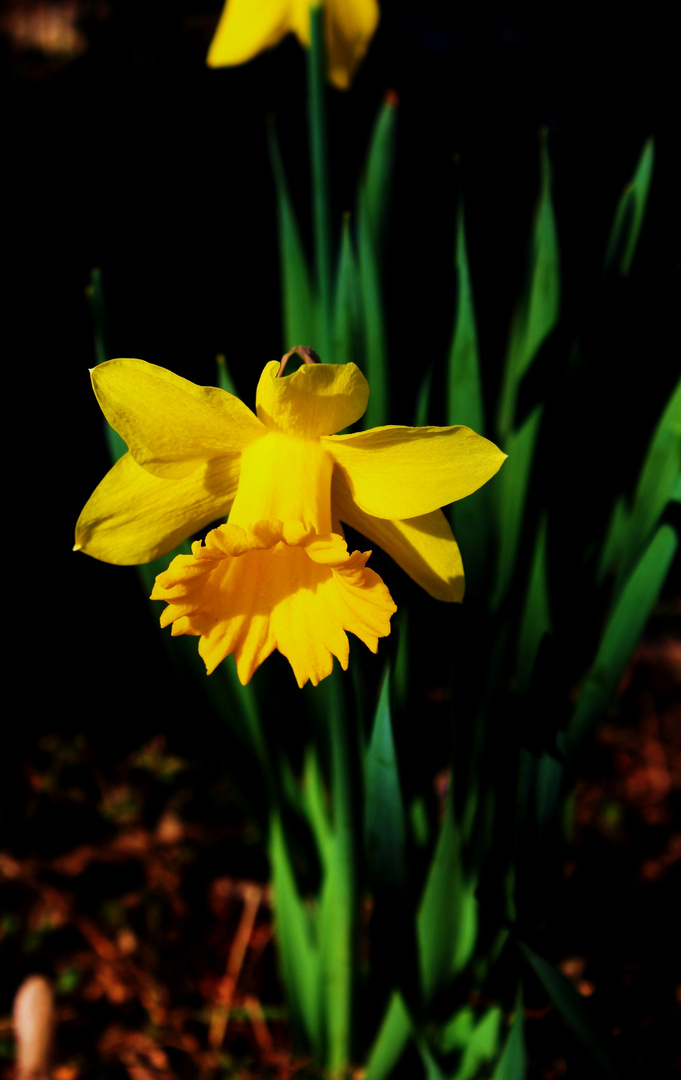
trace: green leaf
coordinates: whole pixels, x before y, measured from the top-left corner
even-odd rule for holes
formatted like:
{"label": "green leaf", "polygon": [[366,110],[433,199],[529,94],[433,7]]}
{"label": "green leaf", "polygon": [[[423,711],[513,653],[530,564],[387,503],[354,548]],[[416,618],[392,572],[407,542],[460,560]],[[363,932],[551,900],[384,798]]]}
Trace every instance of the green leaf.
{"label": "green leaf", "polygon": [[543,751],[539,759],[535,787],[536,817],[540,829],[544,830],[554,816],[562,788],[564,765],[562,761],[557,757],[547,751]]}
{"label": "green leaf", "polygon": [[392,896],[396,901],[404,894],[407,878],[406,845],[406,819],[400,784],[392,727],[390,700],[390,668],[385,673],[365,762],[365,831],[367,860],[376,889]]}
{"label": "green leaf", "polygon": [[534,452],[544,406],[537,405],[519,429],[508,435],[503,448],[509,457],[498,474],[494,489],[498,510],[498,540],[499,548],[492,605],[497,609],[505,598],[516,571],[516,563],[521,536],[525,507],[534,457]]}
{"label": "green leaf", "polygon": [[415,1043],[421,1057],[424,1066],[425,1076],[425,1080],[448,1080],[431,1051],[424,1037],[419,1032],[415,1036]]}
{"label": "green leaf", "polygon": [[104,296],[102,273],[98,267],[91,270],[90,281],[85,291],[90,307],[94,330],[94,337],[96,364],[100,364],[111,358],[110,335],[110,330]]}
{"label": "green leaf", "polygon": [[502,1009],[498,1006],[492,1006],[479,1015],[470,1005],[459,1010],[444,1028],[437,1041],[439,1050],[442,1055],[448,1055],[458,1051],[460,1055],[459,1063],[453,1072],[448,1072],[449,1080],[472,1080],[479,1075],[484,1065],[493,1061],[497,1055],[502,1017]]}
{"label": "green leaf", "polygon": [[[446,423],[450,425],[463,424],[484,435],[486,426],[476,321],[466,242],[463,200],[458,204],[455,256],[456,285],[455,306],[455,320],[447,367],[446,392]],[[450,507],[449,514],[455,536],[460,546],[466,575],[466,588],[468,595],[479,596],[485,595],[488,589],[490,551],[492,540],[494,514],[494,485],[486,484],[471,497],[461,500]]]}
{"label": "green leaf", "polygon": [[630,514],[625,556],[615,586],[616,595],[627,578],[642,549],[670,499],[675,485],[681,475],[681,379],[667,403],[653,436],[641,470]]}
{"label": "green leaf", "polygon": [[447,985],[451,979],[463,969],[473,953],[477,931],[477,900],[474,893],[476,882],[464,869],[461,838],[455,820],[451,798],[444,817],[417,917],[417,930],[423,999],[426,1008],[437,993]]}
{"label": "green leaf", "polygon": [[526,1058],[524,1040],[524,1024],[522,998],[522,992],[519,988],[516,1003],[515,1013],[505,1046],[496,1068],[492,1076],[492,1080],[525,1080],[526,1064]]}
{"label": "green leaf", "polygon": [[363,304],[365,351],[365,371],[372,390],[364,422],[366,427],[381,426],[387,422],[389,414],[389,380],[386,327],[381,283],[383,247],[388,210],[396,123],[396,111],[393,99],[389,98],[383,106],[374,129],[364,173],[359,190],[357,215],[358,227],[357,234],[358,256]]}
{"label": "green leaf", "polygon": [[455,258],[456,280],[456,315],[447,368],[446,424],[450,425],[463,424],[484,435],[485,421],[477,330],[466,244],[463,205],[461,200],[458,207]]}
{"label": "green leaf", "polygon": [[494,1006],[488,1009],[478,1021],[464,1051],[463,1059],[459,1068],[454,1075],[453,1080],[473,1080],[485,1064],[493,1061],[496,1056],[498,1048],[502,1011],[500,1007]]}
{"label": "green leaf", "polygon": [[606,275],[616,274],[623,277],[628,274],[632,263],[644,217],[652,178],[654,159],[654,141],[650,137],[645,143],[634,175],[623,191],[616,213],[605,257],[604,270]]}
{"label": "green leaf", "polygon": [[528,847],[534,846],[537,841],[537,834],[541,834],[554,818],[559,797],[561,793],[564,770],[564,763],[546,750],[535,753],[523,746],[520,753],[520,776],[518,805],[519,815],[518,828],[519,840],[524,840]]}
{"label": "green leaf", "polygon": [[306,750],[304,763],[302,789],[300,793],[299,807],[311,827],[323,869],[326,873],[332,860],[333,830],[330,818],[330,807],[316,748],[311,745]]}
{"label": "green leaf", "polygon": [[383,1021],[368,1055],[364,1080],[386,1080],[392,1073],[414,1032],[412,1018],[400,993],[394,992],[389,1002]]}
{"label": "green leaf", "polygon": [[474,1034],[476,1023],[476,1016],[474,1007],[467,1005],[457,1011],[444,1026],[437,1036],[437,1049],[443,1055],[449,1055],[457,1051],[462,1051],[468,1045]]}
{"label": "green leaf", "polygon": [[571,756],[575,753],[594,728],[612,699],[631,655],[644,629],[646,622],[662,588],[678,546],[678,536],[672,525],[664,523],[656,532],[625,585],[610,614],[593,664],[587,676],[567,733],[567,744]]}
{"label": "green leaf", "polygon": [[380,262],[375,242],[368,225],[364,197],[360,196],[358,216],[358,239],[360,278],[363,301],[363,334],[365,342],[365,372],[371,390],[367,409],[362,422],[366,429],[384,425],[388,422],[390,404],[387,341],[387,332],[383,307]]}
{"label": "green leaf", "polygon": [[352,1007],[354,995],[356,953],[355,947],[357,900],[356,892],[355,837],[353,815],[353,778],[351,744],[356,736],[351,711],[346,708],[347,685],[336,667],[329,680],[332,693],[328,719],[331,730],[331,791],[333,810],[333,831],[320,899],[319,927],[321,990],[323,997],[326,1040],[326,1065],[330,1075],[345,1074],[350,1064],[352,1036]]}
{"label": "green leaf", "polygon": [[[446,392],[446,422],[450,425],[464,424],[480,434],[485,434],[485,419],[477,331],[466,243],[463,204],[461,199],[458,206],[455,257],[456,283],[455,320],[447,367]],[[461,549],[466,577],[466,590],[469,595],[480,596],[487,592],[489,576],[488,568],[494,516],[494,495],[492,486],[486,484],[471,497],[461,500],[450,507],[449,514],[455,536]]]}
{"label": "green leaf", "polygon": [[516,684],[520,693],[524,692],[528,687],[537,656],[539,646],[545,634],[551,631],[547,561],[547,518],[544,514],[539,524],[535,541],[535,546],[526,596],[519,629],[517,655]]}
{"label": "green leaf", "polygon": [[[101,269],[96,268],[91,271],[90,282],[85,291],[90,307],[93,322],[95,353],[97,365],[111,358],[110,339],[110,330],[105,300]],[[112,463],[118,461],[127,451],[127,445],[120,435],[105,421],[106,439],[109,452]]]}
{"label": "green leaf", "polygon": [[320,954],[313,920],[299,894],[279,813],[272,814],[269,850],[272,872],[273,904],[278,947],[284,983],[289,997],[293,1018],[300,1023],[306,1040],[320,1056],[324,1049],[320,986]]}
{"label": "green leaf", "polygon": [[601,548],[597,578],[601,583],[607,574],[615,572],[617,567],[622,565],[627,544],[630,522],[630,512],[624,495],[620,494],[615,498],[606,535]]}
{"label": "green leaf", "polygon": [[333,362],[340,363],[354,362],[363,368],[365,361],[364,324],[363,302],[359,270],[353,247],[350,224],[350,216],[348,212],[343,217],[339,263],[336,282]]}
{"label": "green leaf", "polygon": [[593,1026],[586,1003],[566,977],[523,942],[517,942],[530,967],[535,973],[566,1022],[573,1032],[589,1052],[603,1074],[614,1079],[619,1077],[619,1072],[602,1046]]}
{"label": "green leaf", "polygon": [[298,344],[316,346],[319,331],[319,312],[312,285],[308,261],[304,250],[291,200],[275,133],[272,126],[269,133],[269,142],[277,202],[283,326],[284,352]]}
{"label": "green leaf", "polygon": [[387,228],[395,150],[395,142],[397,122],[397,103],[394,94],[388,94],[379,112],[370,143],[362,185],[368,224],[378,250],[382,254]]}
{"label": "green leaf", "polygon": [[393,630],[397,643],[392,674],[391,688],[391,700],[397,713],[404,713],[408,706],[412,672],[412,662],[410,648],[410,619],[408,606],[402,606],[393,618]]}
{"label": "green leaf", "polygon": [[369,401],[362,423],[366,429],[387,424],[390,408],[387,343],[387,333],[383,308],[379,263],[373,240],[364,224],[365,218],[360,205],[358,237],[360,274],[363,301],[363,334],[365,342],[365,371],[371,390]]}
{"label": "green leaf", "polygon": [[355,939],[354,877],[352,868],[347,865],[343,844],[336,842],[331,848],[331,856],[324,879],[319,906],[319,936],[321,989],[324,1012],[324,1023],[326,1039],[326,1064],[330,1075],[344,1075],[350,1063],[351,1051],[353,989],[354,985]]}
{"label": "green leaf", "polygon": [[535,213],[525,284],[511,324],[497,418],[497,439],[508,453],[507,440],[513,428],[517,426],[516,405],[521,380],[530,367],[540,348],[558,322],[560,303],[560,268],[557,233],[551,196],[551,178],[546,135],[542,132],[541,145],[541,187]]}
{"label": "green leaf", "polygon": [[227,363],[226,358],[224,354],[218,354],[216,358],[217,374],[217,386],[234,396],[238,396],[236,388],[231,376]]}
{"label": "green leaf", "polygon": [[434,370],[434,363],[429,363],[419,384],[416,403],[414,423],[415,426],[427,426],[430,421],[430,404],[432,392],[432,386]]}

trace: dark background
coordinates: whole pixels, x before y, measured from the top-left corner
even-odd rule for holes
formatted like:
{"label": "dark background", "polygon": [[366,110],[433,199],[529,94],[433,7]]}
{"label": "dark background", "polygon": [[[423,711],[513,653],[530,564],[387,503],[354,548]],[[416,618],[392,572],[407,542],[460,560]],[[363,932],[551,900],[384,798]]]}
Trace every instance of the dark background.
{"label": "dark background", "polygon": [[[6,353],[11,548],[22,567],[16,584],[23,597],[11,615],[17,670],[24,672],[31,723],[51,712],[111,709],[112,717],[158,695],[148,684],[147,652],[157,648],[152,632],[132,649],[135,572],[104,566],[69,552],[76,515],[109,465],[87,371],[94,361],[91,321],[84,293],[92,267],[101,267],[111,325],[111,355],[140,357],[200,382],[213,383],[215,354],[225,353],[237,386],[250,404],[260,370],[292,344],[281,340],[273,189],[266,142],[266,119],[274,116],[301,224],[309,230],[304,54],[293,37],[244,67],[209,71],[203,61],[220,9],[220,3],[85,0],[65,5],[6,3],[2,15],[5,175]],[[330,91],[334,212],[351,209],[370,131],[385,90],[395,89],[401,101],[387,288],[396,394],[394,422],[410,422],[414,388],[407,375],[446,351],[452,321],[452,251],[458,154],[486,379],[493,385],[522,268],[537,180],[538,130],[548,129],[567,306],[575,302],[599,268],[614,209],[648,135],[656,137],[656,163],[649,210],[626,304],[642,313],[634,334],[601,344],[615,402],[633,379],[638,388],[629,400],[657,411],[678,366],[668,331],[672,308],[671,274],[678,256],[678,117],[672,85],[671,30],[652,4],[635,21],[585,5],[555,5],[539,13],[529,5],[459,5],[402,1],[383,4],[381,24],[351,94]],[[61,11],[62,52],[40,24]],[[107,685],[106,703],[85,691]]]}

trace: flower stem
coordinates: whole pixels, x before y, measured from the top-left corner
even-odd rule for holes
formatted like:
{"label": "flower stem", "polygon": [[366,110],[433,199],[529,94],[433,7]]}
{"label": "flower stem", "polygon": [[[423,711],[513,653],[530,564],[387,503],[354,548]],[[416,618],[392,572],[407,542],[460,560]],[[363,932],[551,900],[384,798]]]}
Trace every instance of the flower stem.
{"label": "flower stem", "polygon": [[350,1063],[352,1036],[352,1004],[353,1000],[356,908],[355,841],[353,813],[353,776],[351,742],[355,728],[351,720],[352,712],[344,705],[348,687],[342,684],[343,677],[336,673],[336,690],[331,699],[328,714],[331,732],[331,785],[334,833],[333,851],[327,869],[326,893],[334,898],[325,911],[328,926],[326,936],[325,979],[328,996],[327,1007],[327,1067],[330,1078],[345,1076]]}
{"label": "flower stem", "polygon": [[324,35],[324,5],[317,0],[313,0],[310,10],[311,30],[310,48],[307,52],[308,60],[309,114],[314,218],[314,235],[317,287],[320,304],[319,342],[313,343],[325,362],[331,362],[332,292],[332,251],[330,221],[327,130],[326,121],[326,53]]}

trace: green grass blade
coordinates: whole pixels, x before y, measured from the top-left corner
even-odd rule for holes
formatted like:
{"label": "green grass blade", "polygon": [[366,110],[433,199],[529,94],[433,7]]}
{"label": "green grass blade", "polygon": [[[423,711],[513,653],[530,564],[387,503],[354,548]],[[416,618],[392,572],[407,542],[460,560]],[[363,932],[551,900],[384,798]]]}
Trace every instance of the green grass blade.
{"label": "green grass blade", "polygon": [[644,217],[651,183],[654,163],[654,141],[650,137],[645,143],[633,177],[624,190],[617,209],[605,257],[604,270],[606,275],[626,276],[629,272],[636,248]]}
{"label": "green grass blade", "polygon": [[497,416],[497,437],[506,451],[506,439],[517,424],[516,405],[521,380],[528,370],[545,340],[557,324],[560,305],[560,266],[557,233],[551,195],[551,176],[546,134],[542,132],[540,161],[541,165],[541,184],[534,219],[525,285],[512,321]]}
{"label": "green grass blade", "polygon": [[626,583],[609,616],[594,663],[586,679],[567,733],[567,742],[570,755],[574,754],[591,732],[612,699],[631,655],[644,629],[646,622],[662,588],[678,547],[678,534],[671,524],[665,523],[659,527]]}
{"label": "green grass blade", "polygon": [[318,339],[320,334],[318,303],[313,289],[310,270],[292,204],[276,137],[272,126],[269,135],[269,145],[275,184],[277,204],[283,326],[283,352],[299,344],[322,348]]}
{"label": "green grass blade", "polygon": [[615,1080],[620,1076],[619,1072],[602,1046],[593,1026],[586,1003],[566,977],[524,943],[520,940],[518,943],[524,957],[544,987],[547,993],[567,1024],[589,1052],[603,1074]]}

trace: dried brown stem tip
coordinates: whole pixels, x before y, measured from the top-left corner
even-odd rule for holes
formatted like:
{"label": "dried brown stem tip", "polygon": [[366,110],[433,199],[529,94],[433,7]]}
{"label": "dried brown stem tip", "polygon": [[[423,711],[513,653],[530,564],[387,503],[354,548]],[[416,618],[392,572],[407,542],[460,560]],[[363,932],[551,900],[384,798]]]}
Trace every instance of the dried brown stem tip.
{"label": "dried brown stem tip", "polygon": [[298,345],[287,352],[281,359],[279,371],[276,377],[282,377],[284,372],[285,367],[288,360],[293,354],[297,354],[302,359],[305,364],[315,364],[322,363],[315,350],[308,346]]}

